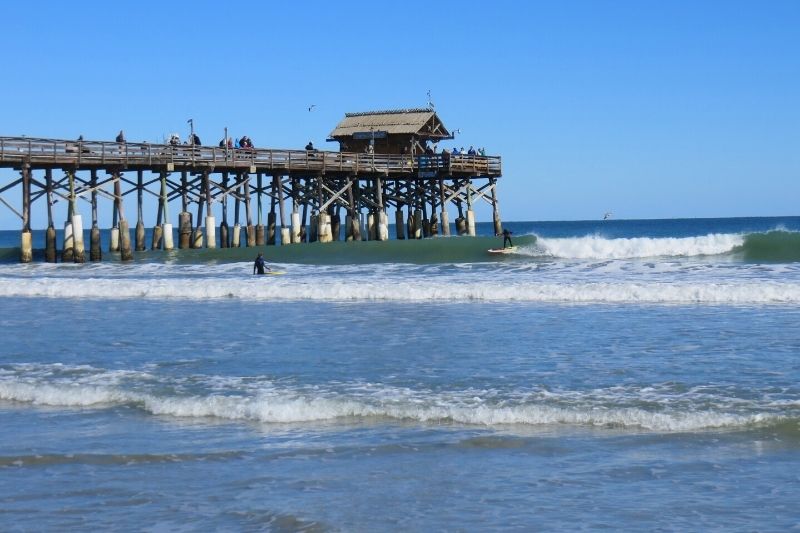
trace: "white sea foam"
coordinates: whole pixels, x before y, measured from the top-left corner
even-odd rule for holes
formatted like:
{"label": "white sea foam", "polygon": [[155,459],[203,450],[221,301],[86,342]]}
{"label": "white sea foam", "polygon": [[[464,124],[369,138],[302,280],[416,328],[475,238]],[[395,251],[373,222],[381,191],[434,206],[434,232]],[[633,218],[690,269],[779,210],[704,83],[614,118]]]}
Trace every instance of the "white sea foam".
{"label": "white sea foam", "polygon": [[244,300],[381,301],[486,301],[509,302],[599,303],[704,304],[800,304],[800,282],[752,279],[716,281],[587,281],[555,282],[537,281],[530,275],[525,281],[445,277],[438,279],[401,279],[393,281],[377,278],[362,279],[355,277],[319,279],[314,277],[264,280],[248,278],[227,279],[223,278],[190,279],[170,278],[137,279],[43,278],[19,280],[0,278],[0,297],[28,297],[112,299],[188,299],[193,300],[235,298]]}
{"label": "white sea foam", "polygon": [[[22,381],[6,376],[0,380],[0,399],[40,405],[80,408],[99,408],[118,405],[133,405],[155,415],[200,418],[211,417],[228,420],[240,420],[267,423],[301,423],[353,419],[386,418],[424,423],[443,422],[486,426],[509,425],[551,425],[555,424],[643,429],[659,432],[681,432],[715,428],[736,428],[756,424],[767,424],[783,420],[787,415],[766,410],[751,412],[727,412],[719,410],[700,410],[684,407],[679,410],[663,410],[653,411],[625,405],[624,393],[620,398],[620,407],[609,407],[607,397],[601,402],[592,392],[542,395],[492,403],[476,397],[469,390],[450,393],[400,390],[390,387],[376,387],[368,394],[320,389],[277,389],[268,385],[264,393],[247,396],[211,393],[203,395],[165,396],[147,392],[136,392],[117,387],[88,386],[75,383],[54,383]],[[567,398],[570,405],[559,405],[559,401]]]}
{"label": "white sea foam", "polygon": [[674,238],[622,238],[610,239],[598,236],[589,236],[574,238],[546,238],[538,237],[536,242],[537,252],[560,258],[585,259],[616,259],[662,257],[686,257],[715,255],[727,253],[744,243],[744,236],[739,234],[710,234],[705,236]]}

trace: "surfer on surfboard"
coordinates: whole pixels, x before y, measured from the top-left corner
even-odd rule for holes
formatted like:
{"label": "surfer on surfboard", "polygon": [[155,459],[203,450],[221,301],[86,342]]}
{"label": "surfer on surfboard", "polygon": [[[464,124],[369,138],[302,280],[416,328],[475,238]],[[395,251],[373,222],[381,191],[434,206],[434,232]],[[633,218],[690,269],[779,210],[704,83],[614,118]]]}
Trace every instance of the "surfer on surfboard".
{"label": "surfer on surfboard", "polygon": [[253,274],[265,275],[265,271],[271,271],[271,269],[267,266],[263,257],[263,253],[258,253],[258,255],[254,263]]}
{"label": "surfer on surfboard", "polygon": [[488,250],[489,253],[494,254],[511,254],[515,253],[516,249],[512,242],[511,237],[512,232],[506,229],[502,230],[503,242],[503,248],[493,248]]}

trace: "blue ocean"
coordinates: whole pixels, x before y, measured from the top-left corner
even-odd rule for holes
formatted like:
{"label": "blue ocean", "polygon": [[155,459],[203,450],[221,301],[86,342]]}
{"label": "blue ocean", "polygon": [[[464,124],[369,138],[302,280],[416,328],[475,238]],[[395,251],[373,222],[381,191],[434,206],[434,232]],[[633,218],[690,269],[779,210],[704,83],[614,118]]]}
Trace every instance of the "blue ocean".
{"label": "blue ocean", "polygon": [[[19,231],[0,231],[0,526],[1,530],[284,531],[561,531],[565,530],[690,531],[788,531],[800,526],[800,217],[509,223],[516,253],[494,256],[486,251],[502,245],[489,224],[478,224],[478,237],[443,237],[412,241],[314,243],[261,248],[140,252],[127,264],[106,250],[101,264],[43,263],[43,232],[34,233],[35,262],[19,264]],[[252,276],[256,250],[283,276]]]}

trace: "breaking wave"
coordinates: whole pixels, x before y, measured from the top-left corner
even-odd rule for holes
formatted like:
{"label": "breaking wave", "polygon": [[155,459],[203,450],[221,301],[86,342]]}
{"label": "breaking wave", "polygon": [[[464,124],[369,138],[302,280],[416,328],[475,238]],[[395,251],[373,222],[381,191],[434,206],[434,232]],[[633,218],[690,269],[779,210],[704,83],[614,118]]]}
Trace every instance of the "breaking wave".
{"label": "breaking wave", "polygon": [[308,276],[298,277],[284,276],[267,280],[249,277],[233,279],[217,278],[184,279],[171,278],[135,279],[62,278],[0,279],[0,297],[88,298],[93,299],[226,299],[285,301],[299,300],[316,301],[382,301],[415,302],[458,301],[579,303],[719,304],[724,305],[773,304],[800,304],[800,283],[774,280],[680,281],[590,281],[550,282],[530,280],[516,281],[508,278],[496,281],[483,281],[471,279],[403,279],[391,281],[385,279],[331,278],[323,280]]}
{"label": "breaking wave", "polygon": [[694,257],[731,255],[744,261],[793,262],[800,261],[800,233],[782,230],[776,230],[763,233],[737,234],[711,234],[703,236],[653,238],[649,237],[617,238],[611,239],[596,235],[573,238],[549,238],[537,237],[535,247],[526,250],[533,255],[540,254],[563,259],[625,259],[667,257]]}
{"label": "breaking wave", "polygon": [[733,251],[745,242],[745,237],[741,235],[725,234],[714,234],[704,236],[676,238],[651,238],[643,237],[610,239],[598,236],[588,236],[576,238],[537,238],[536,246],[542,253],[553,257],[575,259],[622,259],[660,257],[684,257],[718,255]]}
{"label": "breaking wave", "polygon": [[745,409],[740,399],[721,396],[709,401],[707,397],[649,387],[626,390],[609,389],[598,391],[538,391],[516,392],[500,398],[495,394],[472,390],[441,392],[408,389],[374,384],[340,384],[338,389],[322,386],[292,388],[265,381],[248,387],[233,386],[228,390],[208,390],[191,394],[165,394],[148,392],[147,380],[134,380],[137,390],[132,390],[123,384],[98,385],[108,372],[94,373],[89,380],[74,377],[57,379],[35,378],[8,371],[0,375],[0,400],[72,408],[107,408],[130,406],[158,416],[204,418],[265,423],[304,423],[383,419],[410,421],[421,423],[449,423],[484,426],[513,425],[561,425],[635,429],[659,432],[683,432],[719,428],[737,429],[779,425],[797,418],[798,401],[749,400]]}

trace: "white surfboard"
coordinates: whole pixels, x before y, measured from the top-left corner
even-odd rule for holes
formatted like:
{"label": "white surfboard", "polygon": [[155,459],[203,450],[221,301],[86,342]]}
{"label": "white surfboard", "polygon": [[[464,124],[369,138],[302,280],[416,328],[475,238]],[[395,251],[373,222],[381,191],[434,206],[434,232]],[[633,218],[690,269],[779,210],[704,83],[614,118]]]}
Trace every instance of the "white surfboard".
{"label": "white surfboard", "polygon": [[486,250],[489,252],[487,253],[496,254],[510,254],[516,252],[517,248],[516,246],[514,246],[510,247],[493,249]]}

